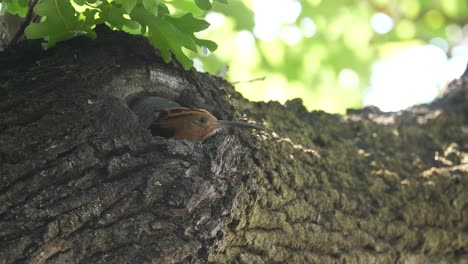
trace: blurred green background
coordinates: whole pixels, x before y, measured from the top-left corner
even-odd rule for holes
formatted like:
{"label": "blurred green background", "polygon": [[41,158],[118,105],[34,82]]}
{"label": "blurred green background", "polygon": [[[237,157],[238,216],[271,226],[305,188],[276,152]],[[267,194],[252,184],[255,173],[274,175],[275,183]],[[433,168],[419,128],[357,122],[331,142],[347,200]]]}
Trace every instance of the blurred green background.
{"label": "blurred green background", "polygon": [[[302,98],[307,108],[342,113],[348,108],[360,107],[365,104],[374,104],[384,110],[398,110],[414,104],[430,101],[449,80],[458,77],[463,71],[468,60],[468,0],[273,0],[230,0],[228,5],[213,2],[213,9],[205,13],[196,7],[192,10],[196,15],[203,16],[211,25],[208,30],[201,32],[198,36],[215,41],[220,47],[213,53],[206,52],[204,56],[193,55],[197,69],[223,76],[235,84],[237,90],[251,100],[278,100],[282,102],[297,97]],[[185,10],[193,6],[193,0],[164,1],[169,7],[172,1],[174,13],[186,1]]]}
{"label": "blurred green background", "polygon": [[[133,34],[145,34],[169,61],[171,51],[186,68],[191,67],[192,61],[185,56],[190,55],[197,69],[222,76],[235,85],[236,89],[250,100],[277,100],[281,102],[300,97],[309,110],[318,109],[343,114],[346,109],[374,105],[385,111],[395,111],[417,104],[431,101],[449,81],[459,77],[466,67],[468,60],[468,0],[120,0],[40,0],[34,9],[41,18],[40,23],[30,24],[25,32],[28,38],[44,38],[46,47],[81,34],[96,37],[93,29],[96,24],[104,23],[117,30],[125,30]],[[26,14],[30,0],[0,0],[1,10],[22,16]],[[215,41],[219,48],[212,53],[200,46],[204,45],[214,50],[215,44],[203,39]],[[2,30],[1,26],[10,25],[3,23],[0,16],[0,35],[10,29]],[[196,19],[190,14],[210,22],[210,27],[205,21]]]}

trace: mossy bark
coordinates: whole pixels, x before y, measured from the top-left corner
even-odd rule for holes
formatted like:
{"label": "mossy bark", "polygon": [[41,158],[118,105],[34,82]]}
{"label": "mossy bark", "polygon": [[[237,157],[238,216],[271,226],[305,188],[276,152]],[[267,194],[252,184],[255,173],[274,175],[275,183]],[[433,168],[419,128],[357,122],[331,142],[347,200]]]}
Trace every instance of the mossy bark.
{"label": "mossy bark", "polygon": [[[351,111],[346,115],[333,115],[318,111],[308,112],[298,99],[287,103],[252,103],[244,99],[223,79],[193,71],[184,71],[176,62],[166,64],[143,38],[101,29],[97,41],[80,38],[65,42],[44,53],[33,44],[0,54],[0,263],[224,263],[228,262],[249,263],[440,263],[465,263],[468,258],[468,75],[451,84],[446,95],[433,103],[394,113],[383,113],[374,108]],[[266,126],[267,132],[228,130],[214,136],[202,144],[154,137],[140,125],[124,101],[130,95],[156,95],[173,99],[182,105],[206,109],[222,119],[248,119]]]}

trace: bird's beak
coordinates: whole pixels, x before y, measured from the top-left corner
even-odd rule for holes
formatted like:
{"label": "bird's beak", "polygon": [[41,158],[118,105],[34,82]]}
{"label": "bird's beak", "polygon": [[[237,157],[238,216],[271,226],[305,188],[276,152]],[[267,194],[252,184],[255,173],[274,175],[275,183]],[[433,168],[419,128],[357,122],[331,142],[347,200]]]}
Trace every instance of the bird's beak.
{"label": "bird's beak", "polygon": [[265,130],[265,128],[255,125],[243,122],[237,121],[219,120],[218,120],[213,124],[217,127],[231,127],[248,128],[261,130]]}

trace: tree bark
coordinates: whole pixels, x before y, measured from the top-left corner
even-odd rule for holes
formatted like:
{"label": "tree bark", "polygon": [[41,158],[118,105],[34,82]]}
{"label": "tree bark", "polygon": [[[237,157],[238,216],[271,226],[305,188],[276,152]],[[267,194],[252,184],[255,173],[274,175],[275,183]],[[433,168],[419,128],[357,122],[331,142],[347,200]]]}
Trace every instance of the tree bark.
{"label": "tree bark", "polygon": [[[185,72],[177,62],[166,64],[145,38],[100,28],[97,40],[79,38],[62,43],[48,51],[41,51],[34,42],[0,54],[0,263],[262,263],[467,263],[468,255],[468,75],[448,85],[447,94],[430,104],[417,106],[395,113],[384,113],[373,107],[349,111],[347,115],[333,115],[318,111],[308,112],[297,99],[282,105],[276,102],[255,103],[244,100],[225,80],[191,70]],[[132,95],[154,95],[169,98],[185,106],[205,109],[222,119],[249,119],[265,126],[266,132],[227,130],[212,137],[203,143],[152,137],[148,130],[140,126],[124,100]]]}

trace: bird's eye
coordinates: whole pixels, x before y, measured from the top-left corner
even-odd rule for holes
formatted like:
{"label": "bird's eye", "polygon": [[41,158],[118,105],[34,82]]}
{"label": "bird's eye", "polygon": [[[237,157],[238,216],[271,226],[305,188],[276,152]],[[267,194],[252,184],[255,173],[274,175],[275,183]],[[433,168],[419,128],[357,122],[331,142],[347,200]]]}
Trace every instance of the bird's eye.
{"label": "bird's eye", "polygon": [[208,120],[206,117],[202,117],[199,119],[200,123],[205,124],[206,124]]}

